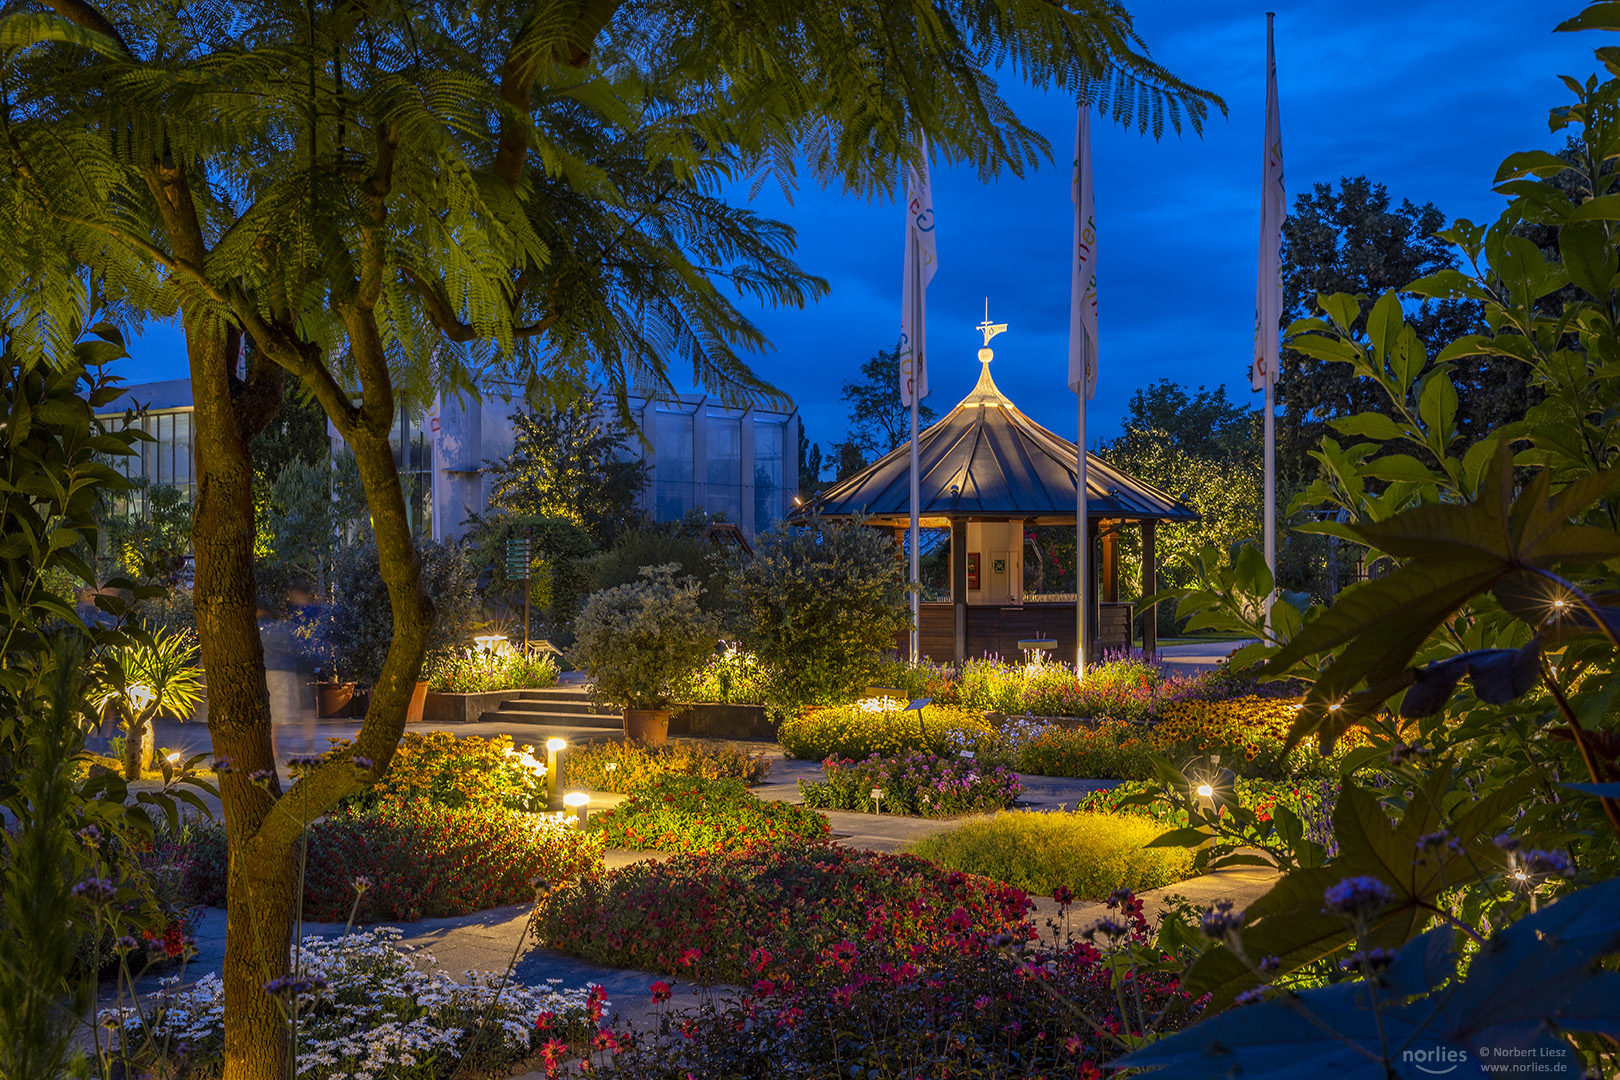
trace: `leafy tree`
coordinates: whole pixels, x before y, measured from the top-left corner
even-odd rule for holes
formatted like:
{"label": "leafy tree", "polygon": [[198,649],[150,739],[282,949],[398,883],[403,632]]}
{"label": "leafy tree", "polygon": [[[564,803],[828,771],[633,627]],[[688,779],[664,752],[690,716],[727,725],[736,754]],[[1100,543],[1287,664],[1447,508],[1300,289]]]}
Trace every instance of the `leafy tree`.
{"label": "leafy tree", "polygon": [[797,704],[825,704],[846,699],[861,688],[877,658],[895,648],[895,637],[909,626],[902,561],[889,534],[858,522],[824,522],[817,519],[801,529],[778,525],[759,536],[753,556],[734,556],[726,580],[726,595],[734,613],[733,620],[745,643],[766,663],[781,673],[789,699]]}
{"label": "leafy tree", "polygon": [[125,733],[124,776],[127,781],[140,780],[143,771],[152,768],[154,734],[150,722],[163,714],[184,718],[202,701],[203,685],[196,641],[190,633],[159,628],[105,652],[89,691],[91,706],[99,715],[114,707],[124,714],[123,729]]}
{"label": "leafy tree", "polygon": [[187,493],[172,485],[154,485],[144,476],[133,481],[131,490],[134,497],[121,500],[132,511],[107,515],[105,520],[106,544],[113,571],[131,577],[149,580],[167,590],[176,588],[183,577],[191,544],[193,509]]}
{"label": "leafy tree", "polygon": [[[1375,298],[1434,272],[1459,266],[1457,253],[1439,234],[1445,225],[1444,214],[1431,202],[1419,206],[1405,199],[1395,207],[1385,185],[1362,176],[1342,178],[1337,189],[1322,181],[1296,197],[1294,208],[1283,229],[1284,324],[1317,314],[1317,297],[1343,293]],[[1383,400],[1377,386],[1345,369],[1285,345],[1276,392],[1280,408],[1279,472],[1309,480],[1308,452],[1333,418],[1380,408]],[[1452,377],[1459,394],[1459,426],[1464,438],[1472,440],[1521,415],[1532,401],[1524,365],[1478,358],[1453,367]],[[1432,356],[1445,343],[1479,327],[1480,306],[1466,298],[1434,298],[1402,293],[1415,333]],[[1364,323],[1352,329],[1365,334]]]}
{"label": "leafy tree", "polygon": [[[901,404],[898,362],[898,346],[890,350],[880,350],[862,364],[860,381],[846,381],[841,387],[841,398],[849,407],[849,430],[846,442],[871,459],[879,458],[906,444],[910,438],[910,406]],[[937,413],[925,403],[919,403],[918,414],[919,430],[935,420]]]}
{"label": "leafy tree", "polygon": [[[214,744],[237,765],[223,786],[232,879],[226,966],[226,1080],[280,1076],[286,1029],[262,982],[286,970],[293,914],[292,851],[308,820],[367,782],[345,759],[358,754],[386,771],[433,625],[389,439],[400,390],[421,401],[435,392],[472,392],[492,367],[541,399],[564,400],[602,379],[622,406],[632,388],[669,387],[669,364],[689,364],[702,388],[732,400],[774,394],[740,359],[764,340],[718,285],[773,303],[801,304],[825,287],[791,263],[788,230],[712,197],[718,179],[763,161],[786,183],[804,146],[816,178],[867,196],[892,189],[925,130],[937,152],[988,174],[1036,165],[1047,145],[1009,110],[985,72],[991,58],[1094,99],[1117,119],[1151,131],[1201,125],[1213,97],[1181,82],[1149,58],[1121,7],[1007,12],[1000,0],[960,0],[932,9],[774,3],[737,9],[672,0],[601,0],[561,13],[548,6],[313,8],[266,1],[209,16],[139,0],[110,15],[88,0],[44,0],[49,11],[9,15],[3,73],[10,149],[0,211],[10,242],[0,254],[6,295],[38,312],[23,331],[56,343],[82,308],[81,259],[122,305],[180,319],[191,369],[199,465],[196,612],[211,689]],[[255,609],[252,439],[273,420],[288,374],[303,381],[357,457],[394,617],[392,646],[355,745],[298,779],[297,813],[274,813],[283,789],[246,779],[275,765]],[[239,374],[242,335],[255,344]]]}
{"label": "leafy tree", "polygon": [[798,487],[800,498],[806,500],[818,492],[822,485],[822,473],[825,467],[822,448],[819,443],[811,443],[800,421],[798,442]]}
{"label": "leafy tree", "polygon": [[495,509],[527,517],[561,517],[583,526],[598,545],[606,545],[642,516],[637,504],[650,480],[645,462],[629,454],[624,431],[609,422],[601,403],[588,396],[571,405],[542,412],[520,412],[512,415],[516,441],[512,453],[503,460],[487,463],[491,480],[489,503]]}
{"label": "leafy tree", "polygon": [[[1132,394],[1120,436],[1103,445],[1103,456],[1111,464],[1190,505],[1199,515],[1198,522],[1161,524],[1155,538],[1162,586],[1190,585],[1194,557],[1208,543],[1224,549],[1240,541],[1260,536],[1263,475],[1255,412],[1228,399],[1223,386],[1210,391],[1201,386],[1194,393],[1164,378]],[[1141,541],[1139,531],[1128,529],[1119,534],[1122,597],[1140,598]],[[1173,632],[1176,619],[1171,604],[1157,605],[1160,632]],[[1067,537],[1068,570],[1073,573],[1072,537]]]}
{"label": "leafy tree", "polygon": [[636,582],[645,567],[675,564],[680,579],[694,579],[700,587],[699,602],[706,611],[718,611],[724,603],[723,579],[725,558],[724,551],[698,531],[667,523],[648,524],[621,534],[611,549],[592,558],[589,565],[592,591],[597,591]]}
{"label": "leafy tree", "polygon": [[474,515],[468,541],[476,553],[478,574],[490,574],[484,592],[485,599],[506,603],[515,617],[523,609],[523,585],[506,577],[506,557],[509,541],[527,537],[530,543],[530,576],[527,583],[530,601],[531,637],[550,637],[554,644],[563,644],[572,638],[571,623],[589,586],[590,576],[586,561],[597,550],[590,535],[579,523],[562,517],[531,517],[503,512],[486,518]]}

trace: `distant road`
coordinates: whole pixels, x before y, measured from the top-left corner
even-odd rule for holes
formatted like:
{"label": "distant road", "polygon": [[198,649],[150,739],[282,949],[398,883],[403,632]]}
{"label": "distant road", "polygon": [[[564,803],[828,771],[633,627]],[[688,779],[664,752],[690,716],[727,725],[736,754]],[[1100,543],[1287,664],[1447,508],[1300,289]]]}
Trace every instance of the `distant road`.
{"label": "distant road", "polygon": [[1255,639],[1238,640],[1165,646],[1158,651],[1162,663],[1172,671],[1184,674],[1196,674],[1209,669]]}

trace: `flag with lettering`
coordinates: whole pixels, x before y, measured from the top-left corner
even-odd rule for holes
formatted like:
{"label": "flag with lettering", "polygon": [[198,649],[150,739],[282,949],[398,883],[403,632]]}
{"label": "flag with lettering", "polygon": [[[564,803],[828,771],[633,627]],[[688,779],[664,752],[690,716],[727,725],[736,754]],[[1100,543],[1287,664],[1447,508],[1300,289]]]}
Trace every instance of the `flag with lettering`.
{"label": "flag with lettering", "polygon": [[1280,329],[1283,307],[1280,252],[1282,223],[1286,215],[1286,201],[1275,61],[1271,24],[1268,18],[1267,37],[1267,89],[1254,352],[1251,376],[1253,390],[1262,390],[1275,383],[1279,363]]}
{"label": "flag with lettering", "polygon": [[1071,196],[1075,209],[1071,290],[1071,322],[1069,346],[1069,388],[1079,394],[1083,382],[1085,398],[1095,398],[1098,361],[1098,328],[1095,218],[1089,132],[1089,104],[1083,102],[1078,109]]}
{"label": "flag with lettering", "polygon": [[928,171],[928,144],[924,135],[921,145],[922,169],[909,169],[906,197],[906,222],[902,325],[899,352],[899,379],[902,405],[910,406],[914,389],[919,402],[929,394],[926,343],[926,289],[938,266],[934,215]]}

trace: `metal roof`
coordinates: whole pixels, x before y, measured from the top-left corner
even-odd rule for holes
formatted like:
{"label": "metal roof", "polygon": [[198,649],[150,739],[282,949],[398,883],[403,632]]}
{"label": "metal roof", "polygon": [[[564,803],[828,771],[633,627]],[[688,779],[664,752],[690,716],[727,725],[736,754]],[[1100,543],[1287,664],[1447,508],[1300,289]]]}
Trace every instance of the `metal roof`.
{"label": "metal roof", "polygon": [[[919,517],[928,518],[1036,519],[1042,523],[1074,522],[1076,493],[1075,444],[1049,431],[1018,410],[995,386],[986,361],[974,390],[947,415],[919,435]],[[908,442],[858,473],[832,485],[791,516],[800,519],[814,512],[828,518],[861,515],[878,520],[909,518],[910,446]],[[1092,519],[1187,521],[1198,519],[1195,511],[1169,495],[1087,453],[1087,510]]]}

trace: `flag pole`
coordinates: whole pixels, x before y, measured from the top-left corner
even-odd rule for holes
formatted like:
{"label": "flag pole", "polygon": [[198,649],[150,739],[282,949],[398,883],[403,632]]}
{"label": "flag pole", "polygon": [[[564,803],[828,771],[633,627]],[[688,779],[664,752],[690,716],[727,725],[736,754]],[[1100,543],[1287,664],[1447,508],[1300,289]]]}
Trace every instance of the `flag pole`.
{"label": "flag pole", "polygon": [[1087,658],[1094,658],[1095,644],[1090,639],[1089,613],[1095,590],[1090,547],[1087,496],[1087,401],[1095,395],[1098,357],[1097,322],[1097,244],[1089,133],[1089,93],[1078,102],[1071,196],[1075,213],[1071,267],[1071,320],[1069,350],[1069,386],[1077,394],[1076,481],[1076,673],[1083,676]]}
{"label": "flag pole", "polygon": [[909,532],[910,552],[909,564],[911,585],[910,602],[911,625],[909,643],[909,660],[912,665],[918,664],[920,657],[920,620],[919,496],[918,395],[913,391],[910,404],[910,524]]}
{"label": "flag pole", "polygon": [[[1276,566],[1275,387],[1280,361],[1280,325],[1282,318],[1282,291],[1280,253],[1282,224],[1287,213],[1274,47],[1274,12],[1267,12],[1266,69],[1267,82],[1254,355],[1251,384],[1254,390],[1263,390],[1263,549],[1265,561],[1275,583]],[[1275,586],[1265,599],[1265,623],[1269,629],[1272,606],[1276,593]]]}

